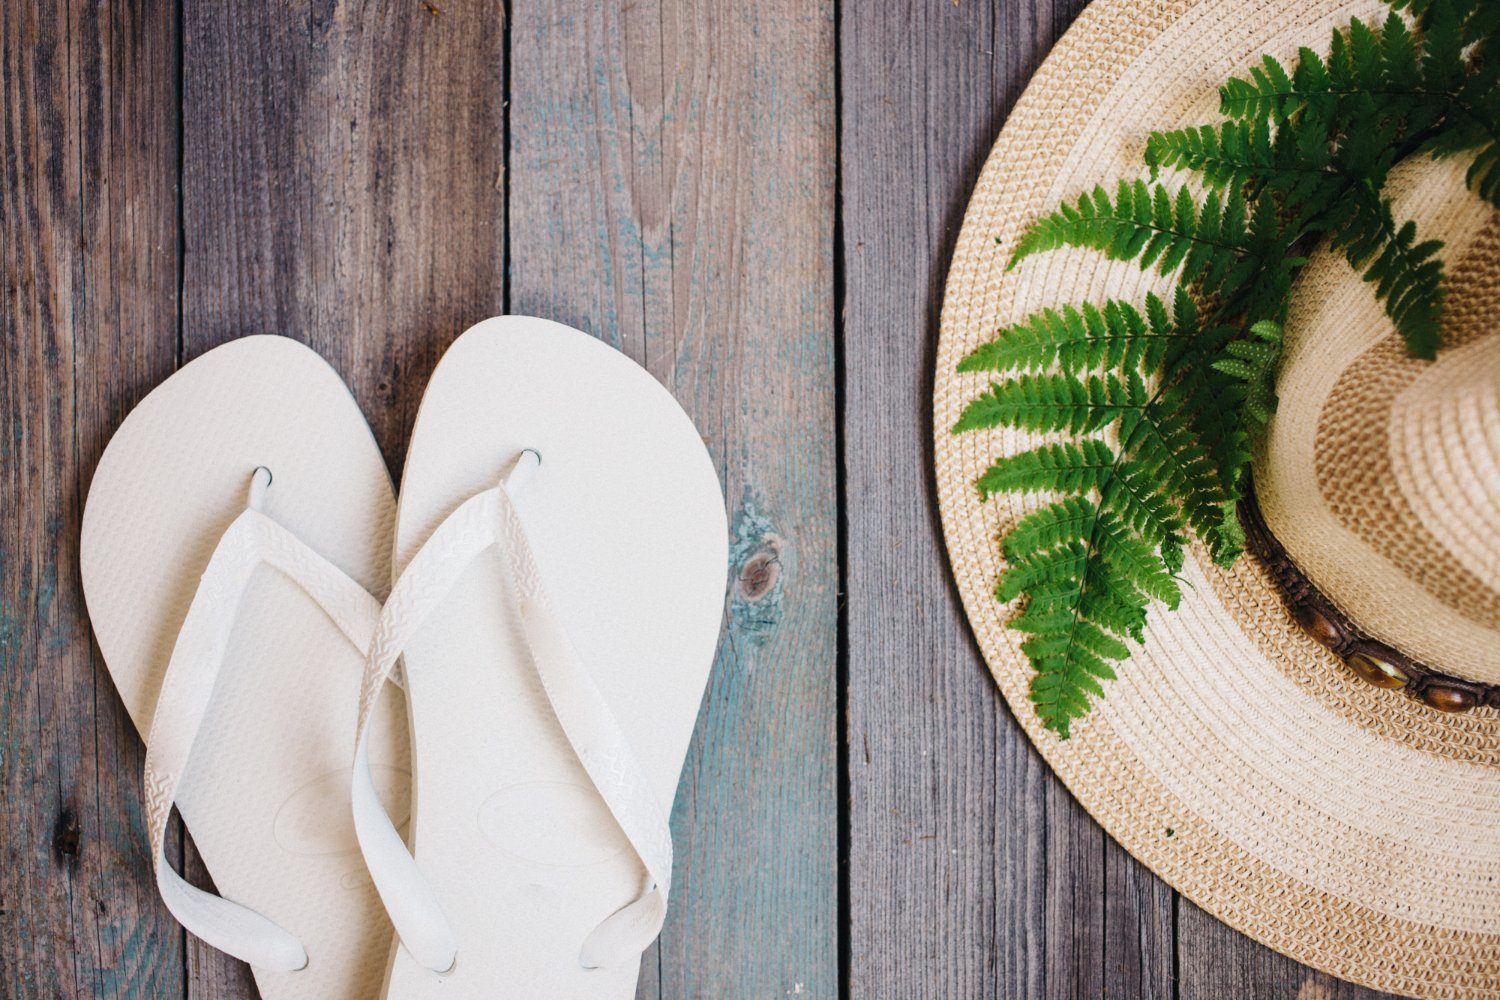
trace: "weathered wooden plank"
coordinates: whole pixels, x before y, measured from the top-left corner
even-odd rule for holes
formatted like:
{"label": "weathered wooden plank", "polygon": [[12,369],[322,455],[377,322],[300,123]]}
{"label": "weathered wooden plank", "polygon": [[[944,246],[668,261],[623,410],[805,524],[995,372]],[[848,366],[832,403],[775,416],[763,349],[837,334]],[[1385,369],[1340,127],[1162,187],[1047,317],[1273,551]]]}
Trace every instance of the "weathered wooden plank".
{"label": "weathered wooden plank", "polygon": [[515,0],[512,33],[510,208],[511,310],[568,321],[624,349],[672,389],[699,425],[718,463],[731,507],[734,570],[728,630],[708,693],[673,816],[678,858],[669,924],[642,977],[641,997],[835,997],[837,990],[835,691],[836,557],[833,382],[834,48],[831,0],[589,2],[570,4]]}
{"label": "weathered wooden plank", "polygon": [[395,471],[427,377],[443,348],[470,323],[498,312],[503,299],[504,11],[501,0],[436,0],[430,3],[229,4],[184,0],[184,347],[186,360],[226,340],[252,333],[279,333],[305,340],[331,361],[351,386]]}
{"label": "weathered wooden plank", "polygon": [[77,567],[79,524],[85,490],[107,435],[137,398],[171,370],[175,358],[177,276],[175,38],[171,3],[131,5],[77,0],[67,3],[0,7],[0,76],[4,161],[0,190],[0,344],[0,409],[6,430],[0,438],[0,921],[0,982],[7,997],[159,997],[181,989],[182,934],[155,897],[139,800],[143,751],[91,641]]}
{"label": "weathered wooden plank", "polygon": [[[554,316],[610,338],[672,387],[703,427],[727,481],[737,538],[730,628],[676,807],[680,881],[667,934],[643,970],[641,996],[832,995],[837,991],[833,740],[832,31],[830,4],[598,3],[566,13],[526,0],[515,11],[514,310]],[[1098,831],[1025,744],[977,661],[950,588],[929,510],[928,387],[941,279],[966,194],[1005,108],[1078,3],[897,4],[844,0],[842,35],[849,668],[850,991],[853,996],[1163,996],[1172,993],[1172,894]],[[246,970],[194,941],[187,945],[151,889],[139,807],[140,747],[90,643],[74,566],[81,499],[108,432],[177,360],[177,109],[173,8],[79,1],[0,11],[5,164],[0,199],[3,360],[0,371],[0,745],[0,982],[16,997],[117,996],[254,996]],[[395,465],[430,365],[455,332],[502,307],[504,31],[498,2],[234,7],[184,0],[184,351],[187,358],[243,332],[286,332],[314,343],[349,379]],[[1182,997],[1378,997],[1307,970],[1245,939],[1182,900],[1176,930]]]}
{"label": "weathered wooden plank", "polygon": [[916,996],[1031,997],[1171,996],[1172,893],[1107,839],[1052,777],[1006,710],[973,645],[949,579],[930,482],[930,384],[942,282],[970,189],[1006,111],[1047,49],[1083,5],[1075,0],[998,0],[994,3],[846,0],[841,15],[843,241],[846,273],[844,351],[849,673],[850,892],[850,993],[856,997]]}
{"label": "weathered wooden plank", "polygon": [[[397,472],[424,383],[442,350],[468,324],[500,311],[503,298],[504,12],[500,0],[438,0],[432,3],[229,4],[184,0],[183,187],[183,346],[186,360],[226,340],[252,333],[281,333],[309,342],[337,368],[355,392],[393,470]],[[189,994],[197,999],[255,995],[247,969],[193,939],[189,941]],[[189,871],[202,874],[198,861],[190,856]]]}

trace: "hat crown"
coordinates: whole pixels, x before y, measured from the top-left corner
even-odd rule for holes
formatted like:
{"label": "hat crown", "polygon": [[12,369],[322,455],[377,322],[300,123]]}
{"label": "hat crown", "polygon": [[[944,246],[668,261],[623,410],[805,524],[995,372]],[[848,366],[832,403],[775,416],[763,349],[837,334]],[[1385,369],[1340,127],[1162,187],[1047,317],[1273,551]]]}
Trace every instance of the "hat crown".
{"label": "hat crown", "polygon": [[[1301,46],[1320,47],[1353,16],[1375,25],[1391,13],[1380,0],[1094,0],[1050,56],[1006,124],[971,198],[949,271],[934,382],[934,462],[949,561],[976,640],[1019,722],[1072,793],[1124,847],[1193,901],[1276,949],[1339,975],[1403,995],[1492,996],[1500,974],[1500,713],[1490,706],[1448,715],[1402,692],[1369,686],[1295,620],[1270,568],[1252,556],[1218,568],[1198,549],[1186,554],[1182,600],[1175,611],[1153,608],[1149,627],[1103,701],[1066,742],[1045,733],[1029,702],[1032,668],[1014,607],[995,601],[995,584],[1008,566],[996,541],[1047,500],[1043,497],[976,494],[975,481],[997,459],[1035,447],[1037,436],[1006,427],[985,433],[948,433],[988,373],[956,371],[958,363],[1007,324],[1062,302],[1142,301],[1172,287],[1163,275],[1084,251],[1058,250],[1008,267],[1008,252],[1032,221],[1100,181],[1137,175],[1145,132],[1216,121],[1219,83],[1270,53],[1289,66]],[[1435,363],[1409,359],[1371,290],[1338,254],[1323,253],[1300,277],[1280,373],[1281,406],[1254,468],[1256,494],[1284,545],[1291,541],[1305,571],[1357,627],[1376,630],[1372,619],[1349,613],[1362,586],[1376,609],[1400,608],[1416,595],[1469,630],[1452,644],[1475,662],[1496,656],[1494,621],[1456,614],[1409,581],[1424,555],[1454,548],[1442,540],[1402,551],[1402,532],[1432,533],[1421,514],[1396,522],[1378,512],[1427,493],[1402,486],[1390,455],[1391,432],[1435,411],[1428,395],[1490,399],[1477,362],[1459,353],[1500,317],[1500,239],[1488,208],[1465,191],[1463,162],[1423,160],[1395,171],[1448,173],[1419,208],[1398,200],[1396,217],[1416,219],[1419,239],[1442,238],[1449,277],[1445,343]],[[1417,609],[1416,622],[1379,634],[1409,657],[1452,676],[1462,666],[1419,646],[1444,634]],[[1313,576],[1300,542],[1332,541],[1330,564],[1350,580]],[[1477,372],[1452,388],[1416,385],[1422,375],[1466,366]],[[1435,458],[1407,463],[1439,485],[1456,481]],[[1373,553],[1368,565],[1345,563],[1347,546]],[[1375,544],[1358,530],[1366,524],[1388,525]]]}
{"label": "hat crown", "polygon": [[1461,566],[1492,595],[1500,591],[1500,337],[1486,336],[1448,352],[1394,401],[1389,439],[1399,489],[1441,551],[1435,555]]}
{"label": "hat crown", "polygon": [[1397,216],[1417,220],[1420,238],[1442,238],[1449,276],[1444,343],[1433,362],[1412,358],[1371,290],[1336,253],[1317,253],[1299,281],[1287,327],[1287,350],[1279,386],[1282,403],[1254,472],[1267,523],[1305,574],[1361,629],[1438,671],[1489,684],[1500,679],[1500,491],[1500,338],[1493,335],[1500,310],[1500,219],[1464,186],[1463,164],[1423,160],[1398,167],[1390,182]]}

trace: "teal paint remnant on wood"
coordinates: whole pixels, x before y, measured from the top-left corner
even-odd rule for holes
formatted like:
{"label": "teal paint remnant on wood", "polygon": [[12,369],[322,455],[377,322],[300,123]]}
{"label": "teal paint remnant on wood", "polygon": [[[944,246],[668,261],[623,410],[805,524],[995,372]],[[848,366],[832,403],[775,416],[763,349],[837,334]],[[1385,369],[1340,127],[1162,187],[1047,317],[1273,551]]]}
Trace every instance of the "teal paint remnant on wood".
{"label": "teal paint remnant on wood", "polygon": [[629,3],[590,0],[564,5],[519,0],[511,6],[508,235],[511,312],[549,317],[588,331],[639,362],[672,392],[705,437],[729,502],[733,546],[727,582],[729,616],[672,813],[675,856],[671,905],[662,937],[643,957],[638,1000],[763,998],[794,994],[838,996],[836,665],[837,601],[833,257],[834,53],[832,0],[641,0]]}

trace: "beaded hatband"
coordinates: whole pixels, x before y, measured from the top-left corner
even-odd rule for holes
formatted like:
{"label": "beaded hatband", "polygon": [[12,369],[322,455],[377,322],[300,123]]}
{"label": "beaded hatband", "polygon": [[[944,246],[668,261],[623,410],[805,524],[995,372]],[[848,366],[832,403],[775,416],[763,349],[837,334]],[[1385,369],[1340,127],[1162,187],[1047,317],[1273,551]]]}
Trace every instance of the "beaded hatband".
{"label": "beaded hatband", "polygon": [[1488,685],[1452,677],[1411,659],[1392,647],[1363,633],[1303,574],[1265,524],[1252,487],[1239,507],[1250,549],[1267,568],[1281,592],[1293,617],[1316,641],[1337,655],[1362,679],[1380,688],[1402,688],[1428,705],[1443,712],[1464,712],[1481,705],[1500,707],[1500,685]]}

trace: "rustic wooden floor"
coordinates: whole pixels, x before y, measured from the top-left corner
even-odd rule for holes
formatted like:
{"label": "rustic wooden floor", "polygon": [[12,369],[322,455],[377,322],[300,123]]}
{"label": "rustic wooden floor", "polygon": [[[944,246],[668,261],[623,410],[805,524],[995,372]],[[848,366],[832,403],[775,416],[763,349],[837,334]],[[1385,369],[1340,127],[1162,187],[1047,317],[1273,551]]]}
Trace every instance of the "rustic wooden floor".
{"label": "rustic wooden floor", "polygon": [[[929,480],[929,388],[942,276],[971,183],[1009,107],[1084,0],[514,0],[262,1],[5,0],[0,16],[3,116],[0,505],[0,991],[6,997],[253,997],[247,970],[183,935],[151,887],[139,799],[142,750],[92,644],[76,571],[80,507],[104,441],[137,399],[186,361],[243,333],[279,332],[314,344],[349,380],[395,470],[425,381],[445,345],[472,320],[507,311],[549,316],[590,330],[638,359],[676,392],[708,438],[727,488],[736,540],[729,623],[674,814],[680,877],[665,935],[646,957],[640,996],[670,998],[1370,997],[1296,965],[1222,927],[1131,860],[1075,804],[1030,749],[980,663],[948,580]],[[201,877],[189,842],[183,864]]]}

